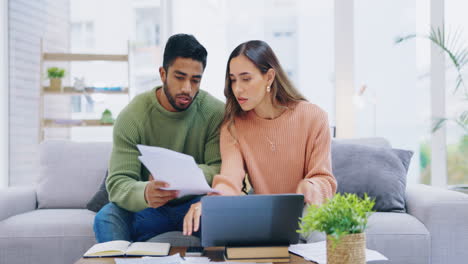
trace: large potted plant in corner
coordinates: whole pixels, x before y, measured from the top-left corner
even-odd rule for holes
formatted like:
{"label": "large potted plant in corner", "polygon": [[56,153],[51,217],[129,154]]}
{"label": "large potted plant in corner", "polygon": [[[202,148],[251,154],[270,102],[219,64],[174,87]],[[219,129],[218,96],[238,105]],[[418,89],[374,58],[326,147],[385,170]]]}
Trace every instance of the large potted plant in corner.
{"label": "large potted plant in corner", "polygon": [[337,194],[331,199],[320,206],[312,205],[308,208],[305,216],[301,218],[300,229],[297,231],[303,234],[308,234],[313,231],[325,232],[327,236],[327,264],[365,264],[366,260],[365,255],[366,241],[364,232],[367,226],[367,221],[372,211],[375,201],[366,195],[361,199],[355,194],[348,193],[343,195]]}
{"label": "large potted plant in corner", "polygon": [[464,102],[464,106],[461,113],[455,118],[440,117],[433,120],[432,132],[434,132],[441,128],[446,121],[453,121],[463,129],[465,133],[465,135],[468,134],[468,90],[465,84],[463,76],[468,64],[468,47],[467,42],[462,39],[463,31],[458,29],[454,32],[446,32],[445,27],[438,27],[434,28],[431,28],[429,35],[423,35],[411,34],[403,36],[400,36],[395,39],[395,43],[397,44],[416,38],[421,38],[429,40],[435,45],[440,48],[440,51],[447,55],[456,71],[456,83],[452,93],[455,94],[460,90],[463,92],[462,97]]}
{"label": "large potted plant in corner", "polygon": [[63,78],[65,73],[65,71],[64,69],[55,67],[52,67],[47,69],[48,75],[49,80],[50,78],[50,90],[56,91],[60,91],[62,88],[61,78]]}

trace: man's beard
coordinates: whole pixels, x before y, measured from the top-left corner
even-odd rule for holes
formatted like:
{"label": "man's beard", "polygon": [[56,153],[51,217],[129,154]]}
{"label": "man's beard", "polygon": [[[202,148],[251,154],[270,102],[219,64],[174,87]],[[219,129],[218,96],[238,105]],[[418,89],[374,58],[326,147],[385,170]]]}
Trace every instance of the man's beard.
{"label": "man's beard", "polygon": [[182,95],[186,96],[191,98],[190,104],[189,104],[184,108],[179,107],[176,102],[174,97],[170,94],[167,84],[167,82],[164,82],[163,85],[163,90],[169,102],[174,109],[180,112],[180,111],[184,111],[188,109],[194,101],[197,95],[198,95],[198,91],[193,97],[193,99],[189,94],[183,93],[177,94],[176,97]]}

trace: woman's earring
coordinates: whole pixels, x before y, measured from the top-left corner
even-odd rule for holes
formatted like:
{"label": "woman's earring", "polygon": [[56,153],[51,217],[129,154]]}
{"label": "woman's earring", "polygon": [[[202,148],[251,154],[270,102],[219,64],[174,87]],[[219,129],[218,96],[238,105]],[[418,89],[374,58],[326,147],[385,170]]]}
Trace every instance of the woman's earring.
{"label": "woman's earring", "polygon": [[270,92],[271,89],[270,86],[267,86],[267,90],[266,88],[267,92]]}

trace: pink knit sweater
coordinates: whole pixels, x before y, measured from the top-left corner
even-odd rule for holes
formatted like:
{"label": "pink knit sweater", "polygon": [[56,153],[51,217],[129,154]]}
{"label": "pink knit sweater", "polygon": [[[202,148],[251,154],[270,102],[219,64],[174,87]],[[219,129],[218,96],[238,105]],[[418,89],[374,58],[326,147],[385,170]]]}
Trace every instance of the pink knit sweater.
{"label": "pink knit sweater", "polygon": [[333,196],[336,191],[337,184],[331,169],[330,145],[331,141],[327,114],[317,106],[308,102],[300,102],[294,107],[289,108],[278,117],[272,120],[263,119],[257,116],[254,111],[249,111],[244,118],[236,118],[233,128],[235,139],[225,125],[221,128],[220,144],[222,161],[221,172],[215,176],[212,187],[220,191],[224,195],[239,195],[241,191],[243,178],[247,174],[256,194],[296,193],[296,189],[301,181],[308,181],[311,192],[309,199],[314,204],[320,204]]}

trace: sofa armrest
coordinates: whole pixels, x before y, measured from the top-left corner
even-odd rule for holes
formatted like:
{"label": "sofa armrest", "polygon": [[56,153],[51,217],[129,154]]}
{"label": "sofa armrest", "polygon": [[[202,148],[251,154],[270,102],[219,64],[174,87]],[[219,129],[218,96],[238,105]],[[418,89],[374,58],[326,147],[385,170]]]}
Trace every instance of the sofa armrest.
{"label": "sofa armrest", "polygon": [[407,186],[406,199],[407,211],[423,223],[431,234],[431,240],[432,264],[447,263],[462,263],[468,259],[468,252],[465,247],[468,243],[468,204],[468,195],[461,193],[441,188],[433,187],[427,185],[420,184]]}
{"label": "sofa armrest", "polygon": [[14,215],[19,214],[30,211],[36,209],[36,192],[34,187],[9,187],[0,189],[0,221]]}

